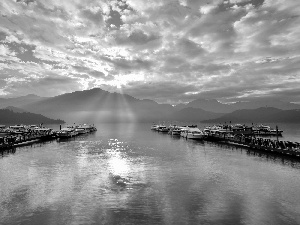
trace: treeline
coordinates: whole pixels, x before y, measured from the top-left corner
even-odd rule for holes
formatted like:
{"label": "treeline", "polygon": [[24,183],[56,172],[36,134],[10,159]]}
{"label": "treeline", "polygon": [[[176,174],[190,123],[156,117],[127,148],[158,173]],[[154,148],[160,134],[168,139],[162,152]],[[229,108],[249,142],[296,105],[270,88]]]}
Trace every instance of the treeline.
{"label": "treeline", "polygon": [[13,110],[5,109],[0,109],[0,124],[42,124],[40,123],[47,124],[60,124],[65,123],[65,121],[58,119],[56,120],[48,118],[40,114],[36,114],[28,112],[17,113],[12,111]]}

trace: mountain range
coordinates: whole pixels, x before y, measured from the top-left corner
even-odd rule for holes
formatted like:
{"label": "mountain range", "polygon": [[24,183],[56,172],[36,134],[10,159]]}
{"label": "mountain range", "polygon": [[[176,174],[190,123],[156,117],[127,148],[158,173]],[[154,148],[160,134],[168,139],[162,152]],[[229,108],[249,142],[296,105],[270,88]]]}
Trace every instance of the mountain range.
{"label": "mountain range", "polygon": [[14,107],[8,107],[4,109],[0,109],[0,124],[4,125],[11,124],[42,124],[40,123],[49,124],[62,124],[66,122],[62,120],[56,120],[48,118],[42,115],[28,112],[25,112],[24,110]]}
{"label": "mountain range", "polygon": [[200,108],[204,110],[213,112],[218,113],[229,113],[233,112],[237,110],[246,109],[256,109],[262,107],[271,107],[280,109],[285,110],[300,109],[300,105],[298,104],[276,100],[277,101],[272,100],[260,99],[250,101],[238,102],[237,102],[230,104],[221,103],[215,99],[199,99],[192,101],[187,104],[180,104],[174,107],[179,110],[180,110],[184,108]]}
{"label": "mountain range", "polygon": [[271,107],[260,107],[262,108],[252,109],[247,109],[237,110],[231,113],[226,114],[218,118],[206,120],[201,121],[207,123],[243,123],[282,123],[282,122],[287,123],[300,123],[300,109],[286,110],[279,109]]}
{"label": "mountain range", "polygon": [[19,97],[11,98],[0,98],[0,108],[5,108],[9,106],[19,107],[20,108],[28,104],[33,103],[38,101],[47,99],[47,97],[41,97],[33,94],[29,94],[29,95]]}
{"label": "mountain range", "polygon": [[[300,105],[286,102],[261,100],[245,102],[239,102],[232,104],[227,104],[221,103],[216,100],[197,99],[187,104],[180,104],[174,107],[168,104],[159,104],[153,100],[145,99],[138,99],[126,94],[113,93],[97,88],[87,90],[77,91],[47,98],[31,95],[16,98],[4,99],[0,99],[0,108],[11,106],[33,113],[41,114],[50,118],[61,118],[69,123],[80,122],[92,123],[103,122],[133,122],[137,121],[141,122],[174,121],[208,121],[212,122],[221,121],[246,121],[256,122],[256,120],[277,122],[275,121],[299,122],[298,118]],[[264,110],[264,108],[270,108],[270,110]]]}

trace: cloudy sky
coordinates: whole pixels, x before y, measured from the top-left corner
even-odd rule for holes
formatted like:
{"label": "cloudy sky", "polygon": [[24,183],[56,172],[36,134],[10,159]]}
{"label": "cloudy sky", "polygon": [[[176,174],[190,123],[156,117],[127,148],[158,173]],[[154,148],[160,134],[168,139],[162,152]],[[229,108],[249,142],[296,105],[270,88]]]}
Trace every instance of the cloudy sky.
{"label": "cloudy sky", "polygon": [[198,98],[217,99],[224,102],[232,102],[260,97],[280,99],[293,102],[300,102],[300,0],[294,0],[161,0],[0,0],[0,97],[10,97],[26,95],[31,93],[41,96],[55,96],[63,93],[100,87],[105,90],[122,92],[141,99],[146,98],[162,103],[171,103],[188,102]]}

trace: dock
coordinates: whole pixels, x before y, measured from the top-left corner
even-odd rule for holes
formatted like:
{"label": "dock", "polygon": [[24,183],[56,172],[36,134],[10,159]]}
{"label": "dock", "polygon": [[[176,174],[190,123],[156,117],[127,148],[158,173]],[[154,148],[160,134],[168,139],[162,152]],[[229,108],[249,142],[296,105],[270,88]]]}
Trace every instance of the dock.
{"label": "dock", "polygon": [[[25,130],[22,132],[12,133],[5,135],[7,136],[0,137],[0,152],[7,151],[14,149],[17,147],[19,147],[31,145],[37,143],[54,140],[57,139],[74,137],[82,134],[89,133],[93,132],[97,130],[95,126],[86,126],[86,130],[81,128],[77,131],[76,132],[75,127],[72,131],[71,129],[72,135],[63,136],[63,137],[60,135],[62,130],[54,131],[52,129],[46,128],[40,128],[33,130]],[[84,132],[81,131],[84,130]]]}
{"label": "dock", "polygon": [[213,135],[207,134],[205,138],[205,140],[212,142],[214,142],[225,143],[233,146],[247,148],[249,149],[262,151],[266,153],[273,153],[295,157],[299,157],[300,160],[300,143],[296,142],[284,141],[275,140],[264,138],[257,137],[253,136],[248,136],[238,135],[234,136],[218,135]]}
{"label": "dock", "polygon": [[[268,154],[278,154],[284,156],[300,159],[300,143],[298,142],[285,141],[279,140],[277,136],[281,136],[282,131],[279,131],[277,126],[275,131],[269,129],[266,131],[261,131],[253,130],[253,127],[242,126],[242,125],[231,127],[219,126],[215,126],[210,127],[206,127],[203,131],[203,138],[200,140],[228,145],[232,146],[244,148],[250,150],[262,152]],[[276,135],[277,137],[276,139],[264,138],[259,136],[264,135],[272,136]],[[152,126],[150,130],[155,130],[159,131]]]}

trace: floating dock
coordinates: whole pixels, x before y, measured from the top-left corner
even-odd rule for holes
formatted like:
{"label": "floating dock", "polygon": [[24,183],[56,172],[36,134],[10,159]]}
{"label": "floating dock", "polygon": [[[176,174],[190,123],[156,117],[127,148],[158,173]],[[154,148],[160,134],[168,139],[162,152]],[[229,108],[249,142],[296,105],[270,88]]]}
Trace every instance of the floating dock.
{"label": "floating dock", "polygon": [[[62,138],[59,134],[58,135],[59,131],[52,131],[52,129],[44,128],[33,131],[20,133],[18,134],[9,134],[3,137],[0,137],[0,152],[13,149],[17,147],[27,146],[36,143]],[[91,133],[97,130],[94,126],[90,126],[84,133]],[[74,137],[83,133],[77,132],[74,131],[74,135],[63,137],[66,138]]]}
{"label": "floating dock", "polygon": [[11,135],[3,137],[0,137],[0,151],[8,150],[13,148],[30,145],[36,143],[44,141],[56,139],[56,137],[54,134],[48,135],[50,134],[26,134],[24,135]]}
{"label": "floating dock", "polygon": [[244,136],[240,135],[236,136],[228,136],[224,135],[222,136],[214,135],[210,135],[208,134],[205,139],[205,140],[209,141],[214,142],[224,143],[239,147],[244,147],[249,149],[262,151],[266,153],[276,153],[300,158],[300,143],[296,142],[285,141],[281,141],[263,138],[259,138],[252,136]]}
{"label": "floating dock", "polygon": [[[282,131],[278,132],[278,127],[276,127],[276,132],[277,139],[272,139],[257,137],[253,131],[252,127],[247,128],[243,127],[238,129],[222,129],[224,128],[214,130],[210,129],[204,129],[205,136],[204,136],[203,140],[211,142],[216,142],[238,147],[241,147],[266,153],[273,153],[300,159],[300,143],[296,142],[278,140],[278,136],[281,136]],[[256,135],[270,135],[270,133],[262,133],[260,132]],[[154,131],[155,129],[150,128]],[[271,134],[274,135],[274,132]]]}

